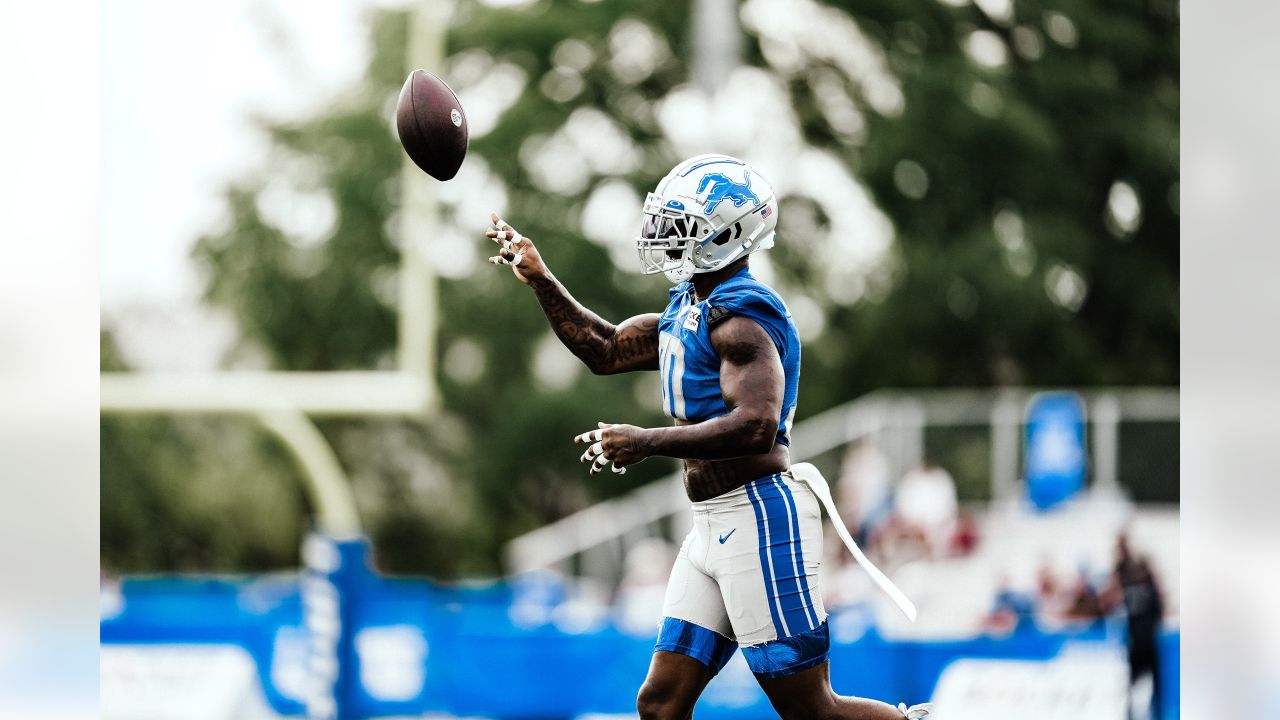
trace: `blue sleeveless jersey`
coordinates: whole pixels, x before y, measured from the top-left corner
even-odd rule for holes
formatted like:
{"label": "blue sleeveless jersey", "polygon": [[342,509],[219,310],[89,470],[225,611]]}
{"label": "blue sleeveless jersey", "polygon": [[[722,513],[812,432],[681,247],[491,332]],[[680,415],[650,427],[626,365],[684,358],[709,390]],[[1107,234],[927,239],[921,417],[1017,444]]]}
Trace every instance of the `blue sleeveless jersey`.
{"label": "blue sleeveless jersey", "polygon": [[756,321],[771,337],[779,354],[785,377],[785,387],[777,434],[777,443],[790,445],[789,432],[795,412],[800,365],[801,345],[789,312],[777,293],[753,277],[745,268],[715,288],[707,299],[696,303],[692,282],[683,282],[672,289],[670,302],[660,319],[659,361],[664,413],[672,418],[700,422],[729,413],[720,389],[720,359],[711,344],[710,334],[713,324],[731,315],[739,315]]}

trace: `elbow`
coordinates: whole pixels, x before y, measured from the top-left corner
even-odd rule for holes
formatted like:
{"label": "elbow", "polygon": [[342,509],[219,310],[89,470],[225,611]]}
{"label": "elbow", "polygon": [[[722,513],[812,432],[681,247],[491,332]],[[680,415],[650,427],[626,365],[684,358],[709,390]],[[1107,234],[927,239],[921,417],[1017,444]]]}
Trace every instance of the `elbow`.
{"label": "elbow", "polygon": [[589,370],[593,375],[602,376],[616,374],[616,369],[608,364],[601,362],[587,362],[586,365]]}
{"label": "elbow", "polygon": [[585,367],[594,375],[600,376],[612,374],[612,369],[609,362],[607,353],[580,350],[571,347],[571,349]]}
{"label": "elbow", "polygon": [[745,422],[742,435],[744,440],[746,454],[764,454],[773,450],[776,440],[778,421],[776,417],[762,416],[751,416]]}
{"label": "elbow", "polygon": [[582,360],[592,374],[598,376],[612,375],[619,373],[617,359],[615,353],[611,347],[607,346],[582,357]]}

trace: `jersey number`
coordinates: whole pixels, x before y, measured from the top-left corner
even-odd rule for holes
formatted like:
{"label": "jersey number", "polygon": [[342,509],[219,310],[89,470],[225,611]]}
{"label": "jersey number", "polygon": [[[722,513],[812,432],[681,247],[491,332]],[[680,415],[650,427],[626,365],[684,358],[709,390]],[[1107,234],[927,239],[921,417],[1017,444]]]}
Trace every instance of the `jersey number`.
{"label": "jersey number", "polygon": [[659,350],[660,372],[664,413],[673,418],[687,419],[683,386],[683,379],[685,368],[685,347],[678,337],[663,331],[660,335]]}

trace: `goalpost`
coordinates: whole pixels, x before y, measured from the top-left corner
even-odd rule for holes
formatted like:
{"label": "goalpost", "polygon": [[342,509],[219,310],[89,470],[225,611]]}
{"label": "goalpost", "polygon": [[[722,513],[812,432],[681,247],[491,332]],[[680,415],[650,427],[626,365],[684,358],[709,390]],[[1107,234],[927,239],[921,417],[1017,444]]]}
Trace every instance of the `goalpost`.
{"label": "goalpost", "polygon": [[[107,373],[100,375],[100,411],[106,413],[228,414],[254,418],[287,447],[299,466],[314,517],[314,530],[302,542],[302,622],[310,636],[307,665],[310,676],[304,706],[309,720],[341,720],[349,716],[355,697],[352,688],[360,684],[348,681],[357,663],[352,624],[355,597],[351,592],[371,570],[368,561],[369,546],[363,532],[350,482],[333,450],[314,423],[313,418],[342,416],[422,418],[439,405],[435,381],[436,283],[424,251],[428,232],[438,225],[438,202],[434,184],[405,156],[401,171],[401,235],[403,239],[399,281],[397,370],[391,371],[293,372],[254,371],[189,373],[171,372]],[[451,8],[441,0],[419,0],[407,14],[406,66],[436,68],[443,62],[445,33]]]}
{"label": "goalpost", "polygon": [[[231,414],[255,418],[287,447],[298,462],[314,512],[317,531],[333,537],[351,539],[360,535],[361,527],[348,479],[333,451],[311,419],[320,416],[397,417],[420,418],[439,404],[435,380],[436,280],[423,252],[429,230],[437,225],[439,215],[435,184],[405,157],[401,171],[401,233],[403,240],[399,279],[397,369],[393,371],[295,372],[167,372],[101,373],[101,413]],[[450,9],[439,0],[423,0],[409,12],[406,55],[407,67],[439,68],[444,56],[444,35]]]}

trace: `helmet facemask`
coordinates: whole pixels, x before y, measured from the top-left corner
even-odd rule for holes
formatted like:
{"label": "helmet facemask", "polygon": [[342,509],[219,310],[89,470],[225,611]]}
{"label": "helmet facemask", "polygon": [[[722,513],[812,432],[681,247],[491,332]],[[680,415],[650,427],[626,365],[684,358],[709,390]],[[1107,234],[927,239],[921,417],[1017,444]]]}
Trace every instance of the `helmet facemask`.
{"label": "helmet facemask", "polygon": [[746,254],[772,246],[777,218],[777,203],[771,186],[742,161],[724,155],[702,155],[688,159],[672,170],[646,198],[643,209],[643,223],[640,235],[636,239],[642,272],[646,274],[664,273],[675,284],[691,280],[694,274],[715,272],[730,265]]}
{"label": "helmet facemask", "polygon": [[698,241],[698,236],[707,232],[706,221],[701,221],[683,210],[664,206],[659,195],[650,192],[646,200],[641,234],[636,241],[643,274],[665,273],[673,283],[685,282],[691,278],[696,269],[690,253]]}

